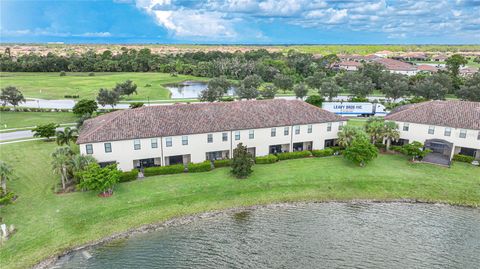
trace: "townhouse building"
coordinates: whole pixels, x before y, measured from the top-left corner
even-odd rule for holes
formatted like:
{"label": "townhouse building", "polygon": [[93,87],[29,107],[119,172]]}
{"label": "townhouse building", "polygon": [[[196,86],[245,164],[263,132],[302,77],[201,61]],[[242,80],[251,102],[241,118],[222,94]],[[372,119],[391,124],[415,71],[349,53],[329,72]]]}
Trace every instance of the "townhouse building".
{"label": "townhouse building", "polygon": [[346,122],[344,118],[299,100],[276,99],[272,100],[167,105],[144,107],[113,112],[85,121],[77,140],[82,154],[93,155],[102,166],[114,163],[118,164],[119,169],[126,171],[136,168],[170,165],[180,163],[196,163],[208,160],[232,158],[233,149],[242,142],[253,156],[261,156],[283,152],[318,149],[334,145],[338,132]]}

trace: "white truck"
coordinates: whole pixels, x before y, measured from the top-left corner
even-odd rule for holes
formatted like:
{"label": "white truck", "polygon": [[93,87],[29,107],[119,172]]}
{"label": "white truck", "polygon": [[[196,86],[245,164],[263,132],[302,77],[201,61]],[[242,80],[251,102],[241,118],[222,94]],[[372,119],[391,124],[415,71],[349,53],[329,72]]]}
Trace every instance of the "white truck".
{"label": "white truck", "polygon": [[355,116],[359,117],[380,116],[385,116],[387,113],[384,106],[378,103],[369,103],[347,102],[325,102],[322,104],[322,108],[330,112],[343,116]]}

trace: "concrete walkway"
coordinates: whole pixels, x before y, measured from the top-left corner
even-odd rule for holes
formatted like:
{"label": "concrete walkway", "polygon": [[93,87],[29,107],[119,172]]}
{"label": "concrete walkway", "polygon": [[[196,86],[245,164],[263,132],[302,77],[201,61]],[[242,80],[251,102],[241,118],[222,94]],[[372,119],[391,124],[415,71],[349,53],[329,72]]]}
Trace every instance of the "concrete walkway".
{"label": "concrete walkway", "polygon": [[[8,132],[4,133],[0,133],[0,142],[5,141],[16,140],[25,139],[29,139],[34,138],[33,134],[35,134],[30,130],[24,130],[22,131]],[[65,127],[60,127],[56,129],[57,131],[65,129],[63,128]]]}

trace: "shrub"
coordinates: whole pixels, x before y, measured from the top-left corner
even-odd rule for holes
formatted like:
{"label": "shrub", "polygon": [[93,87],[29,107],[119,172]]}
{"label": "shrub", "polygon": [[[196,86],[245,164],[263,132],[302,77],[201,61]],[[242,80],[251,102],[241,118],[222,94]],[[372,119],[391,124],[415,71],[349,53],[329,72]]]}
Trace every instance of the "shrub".
{"label": "shrub", "polygon": [[120,176],[120,178],[119,182],[126,182],[135,180],[139,177],[138,176],[139,171],[136,169],[134,169],[128,172],[123,172]]}
{"label": "shrub", "polygon": [[149,167],[144,169],[144,176],[148,177],[149,176],[172,174],[183,173],[185,169],[183,164],[178,164],[174,165],[156,167]]}
{"label": "shrub", "polygon": [[0,205],[5,205],[10,204],[12,203],[15,196],[13,192],[9,192],[5,195],[2,195],[3,191],[1,187],[0,188]]}
{"label": "shrub", "polygon": [[225,159],[221,160],[215,160],[214,163],[214,167],[217,168],[222,167],[226,167],[231,165],[231,160],[229,159]]}
{"label": "shrub", "polygon": [[95,76],[95,73],[91,72],[87,75],[90,76]]}
{"label": "shrub", "polygon": [[376,148],[377,146],[377,149],[385,150],[386,149],[386,145],[382,143],[375,143],[376,144],[374,144]]}
{"label": "shrub", "polygon": [[146,83],[144,87],[151,87],[152,85],[147,83],[147,85]]}
{"label": "shrub", "polygon": [[311,151],[313,156],[318,157],[322,157],[331,156],[335,153],[333,149],[331,148],[325,148],[327,149],[319,150],[313,150]]}
{"label": "shrub", "polygon": [[244,147],[242,143],[239,143],[233,152],[233,157],[231,167],[231,171],[234,176],[238,178],[246,178],[254,171],[251,169],[254,164],[255,161],[253,156],[247,151],[247,147],[245,145]]}
{"label": "shrub", "polygon": [[378,156],[378,150],[375,146],[371,144],[368,138],[362,136],[356,138],[352,141],[351,145],[347,147],[344,153],[344,157],[349,160],[353,162],[363,168],[367,163],[371,161]]}
{"label": "shrub", "polygon": [[318,107],[322,107],[322,104],[324,100],[321,96],[317,95],[311,95],[307,97],[305,101],[306,102],[310,104]]}
{"label": "shrub", "polygon": [[233,97],[224,97],[220,100],[223,102],[231,102],[235,100]]}
{"label": "shrub", "polygon": [[309,157],[313,154],[309,151],[297,151],[295,152],[289,152],[281,153],[277,154],[278,161],[279,160],[295,159]]}
{"label": "shrub", "polygon": [[144,106],[144,103],[142,102],[133,102],[128,106],[132,109],[142,107]]}
{"label": "shrub", "polygon": [[474,161],[475,159],[474,157],[460,154],[456,154],[453,156],[453,160],[456,161],[470,163]]}
{"label": "shrub", "polygon": [[59,75],[62,76],[66,76],[66,72],[65,71],[61,71]]}
{"label": "shrub", "polygon": [[269,164],[277,162],[278,160],[277,156],[273,155],[274,154],[270,154],[266,156],[256,157],[255,161],[256,163],[257,164]]}
{"label": "shrub", "polygon": [[403,151],[402,146],[399,146],[395,145],[390,147],[391,150],[396,152],[403,153]]}
{"label": "shrub", "polygon": [[206,172],[212,170],[212,166],[210,161],[208,160],[201,163],[189,163],[187,166],[188,172],[196,173],[197,172]]}

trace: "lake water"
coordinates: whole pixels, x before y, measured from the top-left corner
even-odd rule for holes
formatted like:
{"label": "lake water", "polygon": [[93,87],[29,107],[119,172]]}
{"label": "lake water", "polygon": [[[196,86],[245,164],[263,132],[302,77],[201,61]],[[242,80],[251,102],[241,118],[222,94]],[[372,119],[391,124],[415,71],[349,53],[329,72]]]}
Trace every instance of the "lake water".
{"label": "lake water", "polygon": [[61,258],[56,264],[55,268],[463,268],[480,268],[480,209],[474,209],[441,205],[393,203],[319,203],[295,206],[263,208],[236,213],[230,213],[148,233],[135,235],[127,239],[116,240],[104,245],[88,249],[91,258],[86,259],[84,253],[78,252]]}
{"label": "lake water", "polygon": [[[165,86],[171,93],[171,98],[173,99],[186,98],[197,98],[201,91],[207,88],[207,83],[205,82],[191,81],[187,81],[177,84],[172,84]],[[233,95],[234,91],[234,87],[231,87],[227,94],[225,95]]]}

